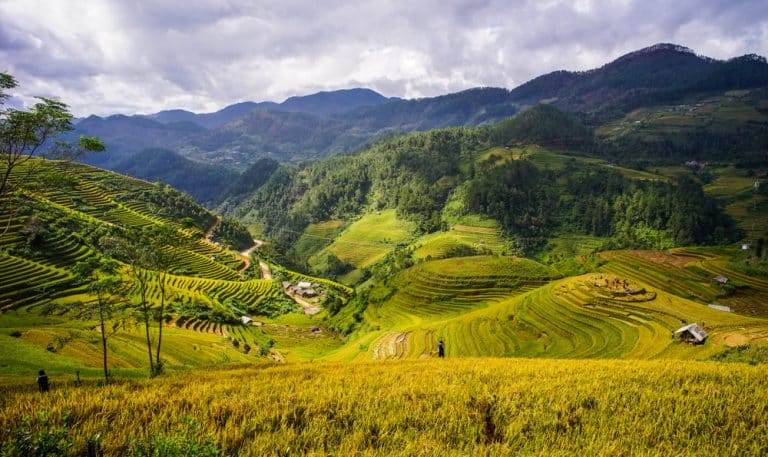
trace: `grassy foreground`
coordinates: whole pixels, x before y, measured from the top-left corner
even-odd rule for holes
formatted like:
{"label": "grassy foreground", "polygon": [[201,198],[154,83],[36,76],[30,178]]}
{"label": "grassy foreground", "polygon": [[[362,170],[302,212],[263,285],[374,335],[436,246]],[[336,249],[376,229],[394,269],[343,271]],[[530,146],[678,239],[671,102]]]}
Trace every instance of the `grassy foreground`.
{"label": "grassy foreground", "polygon": [[261,368],[238,368],[192,372],[178,376],[120,383],[102,387],[87,385],[78,387],[54,380],[52,391],[44,396],[25,386],[4,385],[0,399],[0,442],[11,456],[24,436],[39,437],[45,430],[71,444],[70,454],[85,455],[88,440],[99,434],[99,446],[106,455],[147,455],[151,449],[167,451],[152,455],[475,455],[766,455],[768,451],[768,370],[767,366],[679,361],[615,361],[500,359],[433,360],[354,363],[309,363]]}

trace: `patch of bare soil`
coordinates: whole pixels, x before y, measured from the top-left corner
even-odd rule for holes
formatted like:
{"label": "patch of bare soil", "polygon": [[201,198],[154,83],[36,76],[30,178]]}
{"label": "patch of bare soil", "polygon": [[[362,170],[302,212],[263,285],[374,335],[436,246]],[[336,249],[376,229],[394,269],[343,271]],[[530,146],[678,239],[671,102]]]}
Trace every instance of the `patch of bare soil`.
{"label": "patch of bare soil", "polygon": [[725,337],[725,344],[730,347],[735,347],[750,343],[750,339],[748,336],[741,334],[733,334]]}
{"label": "patch of bare soil", "polygon": [[670,251],[632,250],[634,251],[626,251],[636,257],[652,262],[660,264],[670,264],[683,269],[688,263],[700,260],[694,257],[676,254]]}
{"label": "patch of bare soil", "polygon": [[734,296],[719,298],[718,303],[728,306],[735,312],[743,315],[761,317],[768,317],[768,292],[747,287],[737,287]]}

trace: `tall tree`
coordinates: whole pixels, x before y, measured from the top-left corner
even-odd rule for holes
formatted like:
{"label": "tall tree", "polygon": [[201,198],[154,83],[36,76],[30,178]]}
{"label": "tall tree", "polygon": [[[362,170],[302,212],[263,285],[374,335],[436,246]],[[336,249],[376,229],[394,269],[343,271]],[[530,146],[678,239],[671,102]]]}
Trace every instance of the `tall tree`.
{"label": "tall tree", "polygon": [[[119,263],[113,259],[99,256],[93,256],[74,265],[72,269],[80,282],[88,284],[87,290],[91,295],[95,295],[96,299],[86,303],[83,309],[81,303],[73,304],[81,311],[81,317],[89,320],[96,317],[99,323],[102,343],[102,358],[105,382],[109,382],[108,357],[107,339],[111,334],[107,329],[107,322],[115,317],[119,310],[119,304],[123,301],[126,291],[125,284],[117,274],[120,267]],[[112,326],[111,332],[116,331],[117,325]]]}
{"label": "tall tree", "polygon": [[108,335],[106,326],[106,322],[114,316],[116,309],[115,305],[120,304],[120,295],[123,290],[124,284],[120,277],[110,276],[91,282],[88,288],[89,292],[96,295],[96,300],[94,304],[95,310],[99,320],[102,344],[103,366],[105,382],[109,382],[109,376],[107,355],[108,353],[107,343]]}
{"label": "tall tree", "polygon": [[144,324],[150,372],[150,376],[154,376],[157,372],[153,355],[152,341],[150,330],[153,310],[148,297],[151,273],[148,271],[153,262],[153,246],[146,230],[139,228],[131,228],[124,231],[119,235],[106,237],[100,241],[101,248],[129,266],[131,278],[138,289],[138,305],[140,317]]}
{"label": "tall tree", "polygon": [[162,339],[165,309],[168,296],[168,277],[172,268],[177,261],[181,252],[177,248],[183,244],[184,240],[184,236],[178,231],[167,225],[161,225],[150,230],[149,235],[152,248],[151,256],[149,257],[150,265],[156,272],[156,278],[160,295],[160,305],[157,311],[158,333],[157,344],[155,354],[155,374],[159,374],[162,370],[163,364],[161,358]]}

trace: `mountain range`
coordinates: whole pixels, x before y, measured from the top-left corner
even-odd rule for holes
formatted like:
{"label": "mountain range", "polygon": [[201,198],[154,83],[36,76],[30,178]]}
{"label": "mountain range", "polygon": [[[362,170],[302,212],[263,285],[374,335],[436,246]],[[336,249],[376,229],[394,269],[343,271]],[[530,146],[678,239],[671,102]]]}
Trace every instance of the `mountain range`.
{"label": "mountain range", "polygon": [[243,102],[230,105],[216,112],[199,114],[179,109],[161,111],[147,116],[149,118],[165,124],[181,122],[191,122],[206,128],[216,128],[242,117],[255,110],[263,110],[287,112],[300,112],[323,116],[343,113],[364,106],[374,106],[401,99],[395,98],[388,98],[370,89],[355,88],[328,92],[319,92],[315,94],[304,96],[293,96],[281,103],[269,102]]}
{"label": "mountain range", "polygon": [[[511,90],[503,88],[476,88],[436,97],[408,100],[386,97],[369,89],[350,89],[289,98],[283,102],[242,102],[213,113],[198,114],[182,110],[170,110],[148,115],[88,117],[78,122],[75,134],[98,135],[107,145],[108,153],[90,157],[89,163],[144,178],[164,180],[192,194],[200,201],[211,201],[210,192],[201,193],[194,184],[209,174],[222,177],[222,191],[230,177],[224,169],[240,173],[259,158],[271,158],[282,163],[300,163],[349,152],[379,138],[444,127],[490,125],[539,103],[546,103],[577,114],[594,127],[623,115],[640,106],[677,102],[694,94],[768,86],[768,64],[764,57],[751,54],[727,60],[718,60],[698,55],[689,48],[673,44],[659,44],[624,55],[599,68],[583,72],[557,71],[541,76]],[[187,167],[191,174],[183,177],[177,172],[171,176],[161,172],[142,158],[138,166],[135,156],[147,149],[162,151],[168,161],[176,153],[175,161],[192,160],[200,165]]]}

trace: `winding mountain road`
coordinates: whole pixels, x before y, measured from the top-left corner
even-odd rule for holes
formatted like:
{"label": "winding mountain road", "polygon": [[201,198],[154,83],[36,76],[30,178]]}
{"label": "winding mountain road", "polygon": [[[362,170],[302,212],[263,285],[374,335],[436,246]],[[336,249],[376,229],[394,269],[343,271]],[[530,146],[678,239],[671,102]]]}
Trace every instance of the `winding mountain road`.
{"label": "winding mountain road", "polygon": [[[253,239],[254,245],[247,249],[240,252],[244,262],[243,266],[239,269],[238,273],[242,273],[249,267],[251,263],[250,256],[253,251],[262,245],[263,245],[263,241],[255,239]],[[271,272],[268,265],[264,261],[259,261],[261,274],[262,279],[272,279]]]}

